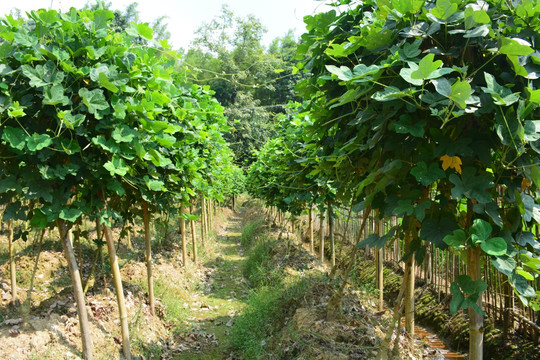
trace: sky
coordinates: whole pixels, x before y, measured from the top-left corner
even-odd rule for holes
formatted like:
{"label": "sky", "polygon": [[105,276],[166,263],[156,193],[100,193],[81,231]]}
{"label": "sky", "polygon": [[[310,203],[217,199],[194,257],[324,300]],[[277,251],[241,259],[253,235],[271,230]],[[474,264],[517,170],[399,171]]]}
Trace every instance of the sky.
{"label": "sky", "polygon": [[[325,1],[315,0],[138,0],[139,17],[142,22],[149,22],[163,15],[167,16],[168,29],[171,34],[170,42],[174,48],[188,48],[194,36],[194,31],[204,23],[210,22],[213,18],[219,14],[223,4],[227,4],[236,15],[243,17],[251,13],[259,19],[267,31],[261,42],[266,46],[273,40],[286,34],[288,30],[293,30],[298,37],[306,30],[302,20],[305,15],[310,15],[322,11],[326,11],[330,8],[324,5]],[[0,16],[8,14],[14,6],[24,12],[43,8],[67,11],[70,7],[81,8],[89,0],[0,0]],[[112,10],[125,10],[126,6],[135,0],[106,0],[112,3]],[[89,1],[94,4],[95,0]]]}

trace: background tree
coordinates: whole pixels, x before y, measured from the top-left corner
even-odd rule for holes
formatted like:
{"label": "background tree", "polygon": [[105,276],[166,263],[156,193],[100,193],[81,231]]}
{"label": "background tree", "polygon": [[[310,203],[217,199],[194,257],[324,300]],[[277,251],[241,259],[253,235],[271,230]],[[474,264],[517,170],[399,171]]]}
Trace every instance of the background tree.
{"label": "background tree", "polygon": [[265,29],[256,17],[249,15],[244,18],[236,16],[227,6],[223,6],[221,13],[210,22],[201,26],[196,32],[196,38],[184,57],[184,65],[192,71],[189,75],[194,83],[209,85],[218,100],[224,106],[230,130],[225,136],[236,156],[236,163],[246,166],[255,160],[253,151],[260,149],[266,140],[277,134],[272,130],[276,114],[284,112],[284,105],[295,98],[293,89],[301,74],[292,75],[294,50],[297,44],[291,33],[273,42],[269,49],[265,50],[261,42]]}

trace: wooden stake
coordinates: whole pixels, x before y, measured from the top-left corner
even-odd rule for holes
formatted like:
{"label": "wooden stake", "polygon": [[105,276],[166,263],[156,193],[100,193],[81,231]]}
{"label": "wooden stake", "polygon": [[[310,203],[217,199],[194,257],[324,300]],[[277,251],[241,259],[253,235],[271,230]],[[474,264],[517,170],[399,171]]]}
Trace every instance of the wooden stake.
{"label": "wooden stake", "polygon": [[84,296],[83,291],[81,278],[72,246],[71,232],[66,229],[64,220],[58,218],[57,224],[62,244],[70,273],[73,286],[73,293],[76,301],[77,311],[78,313],[84,359],[89,360],[93,359],[93,347]]}
{"label": "wooden stake", "polygon": [[121,326],[122,338],[122,344],[124,356],[129,360],[131,359],[130,344],[128,322],[128,317],[123,290],[122,282],[116,253],[112,237],[112,232],[109,226],[104,225],[104,231],[111,265],[111,269],[113,277],[114,285],[116,292]]}

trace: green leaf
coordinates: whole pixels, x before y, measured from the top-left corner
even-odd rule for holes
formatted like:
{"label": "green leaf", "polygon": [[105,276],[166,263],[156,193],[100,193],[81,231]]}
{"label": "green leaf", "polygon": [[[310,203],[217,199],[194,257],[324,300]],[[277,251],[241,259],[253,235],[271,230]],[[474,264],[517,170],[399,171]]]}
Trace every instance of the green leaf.
{"label": "green leaf", "polygon": [[401,115],[398,121],[394,122],[391,126],[391,129],[397,133],[406,134],[410,134],[414,136],[419,138],[423,137],[424,133],[424,126],[426,125],[426,121],[416,121],[415,123],[410,115]]}
{"label": "green leaf", "polygon": [[431,202],[430,200],[426,200],[421,203],[416,205],[414,209],[414,214],[417,219],[421,222],[424,220],[426,211],[427,210],[431,208]]}
{"label": "green leaf", "polygon": [[59,218],[73,223],[74,222],[83,214],[82,210],[78,208],[72,207],[70,208],[62,208],[59,214]]}
{"label": "green leaf", "polygon": [[30,151],[39,151],[48,146],[52,144],[52,140],[50,136],[47,134],[39,134],[35,133],[30,137],[28,137],[27,142],[27,146]]}
{"label": "green leaf", "polygon": [[104,72],[100,72],[98,76],[99,81],[100,85],[104,87],[110,91],[114,93],[118,92],[120,90],[119,89],[116,85],[109,81],[108,77],[107,76]]}
{"label": "green leaf", "polygon": [[109,105],[106,99],[102,90],[100,89],[95,89],[91,91],[86,88],[82,88],[78,91],[80,96],[83,100],[83,102],[87,107],[89,112],[94,115],[98,119],[104,118],[102,112],[109,109]]}
{"label": "green leaf", "polygon": [[8,111],[8,116],[11,118],[16,118],[23,117],[27,114],[24,111],[24,107],[19,105],[19,102],[17,101],[13,101],[11,105],[9,106]]}
{"label": "green leaf", "polygon": [[16,177],[12,175],[8,175],[7,177],[1,180],[0,181],[0,193],[5,193],[9,191],[15,191],[17,192],[21,190],[21,186],[18,181]]}
{"label": "green leaf", "polygon": [[24,75],[30,79],[30,85],[34,87],[41,87],[47,85],[56,84],[60,84],[64,80],[65,74],[57,69],[56,64],[49,60],[43,65],[38,65],[34,68],[29,65],[22,65],[21,68]]}
{"label": "green leaf", "polygon": [[449,0],[437,0],[436,5],[436,7],[431,10],[431,13],[436,17],[443,20],[446,20],[457,11],[458,7],[456,3],[452,2]]}
{"label": "green leaf", "polygon": [[344,81],[348,81],[352,79],[353,78],[353,74],[350,68],[343,66],[339,67],[339,68],[333,65],[326,65],[326,69],[331,73],[337,76],[340,80]]}
{"label": "green leaf", "polygon": [[72,130],[77,127],[81,125],[84,121],[86,117],[82,114],[77,114],[73,115],[71,112],[67,111],[62,111],[57,113],[58,117],[62,120],[64,124],[67,128]]}
{"label": "green leaf", "polygon": [[482,90],[487,93],[491,94],[495,104],[503,106],[509,106],[513,104],[519,100],[520,94],[518,93],[512,93],[511,90],[506,87],[499,85],[496,81],[494,76],[490,74],[485,72],[484,74],[487,86],[488,87],[482,87]]}
{"label": "green leaf", "polygon": [[377,235],[379,234],[371,234],[365,239],[358,243],[357,247],[362,248],[366,246],[370,248],[376,248],[380,249],[383,248],[388,240],[394,237],[396,230],[395,228],[391,228],[389,232],[382,236]]}
{"label": "green leaf", "polygon": [[492,258],[494,257],[491,258],[491,262],[496,269],[500,272],[506,275],[510,275],[515,268],[516,266],[516,262],[513,258],[508,256],[509,255],[503,255]]}
{"label": "green leaf", "polygon": [[516,273],[512,273],[508,278],[509,282],[514,289],[521,295],[527,297],[534,297],[536,294],[535,290],[529,285],[527,281],[522,275]]}
{"label": "green leaf", "polygon": [[0,59],[6,58],[11,52],[13,50],[13,46],[9,43],[7,42],[3,42],[0,46]]}
{"label": "green leaf", "polygon": [[174,136],[167,134],[162,134],[160,135],[155,137],[154,140],[161,145],[165,147],[171,147],[176,143],[176,139]]}
{"label": "green leaf", "polygon": [[483,242],[482,241],[480,245],[483,251],[488,254],[494,256],[500,256],[506,254],[507,249],[507,245],[505,240],[503,238],[499,237],[496,237],[488,239],[487,240]]}
{"label": "green leaf", "polygon": [[16,201],[11,203],[10,203],[5,207],[2,220],[7,221],[11,219],[14,220],[27,220],[27,216],[26,212],[29,208],[26,206],[22,206],[21,202],[20,201]]}
{"label": "green leaf", "polygon": [[419,66],[418,70],[411,73],[411,79],[429,79],[431,74],[436,70],[443,64],[442,60],[433,61],[435,54],[428,54],[419,62],[418,66]]}
{"label": "green leaf", "polygon": [[33,212],[32,217],[30,220],[30,226],[35,227],[41,229],[45,229],[49,223],[48,218],[40,209],[34,209]]}
{"label": "green leaf", "polygon": [[360,65],[356,65],[353,69],[353,76],[354,74],[353,80],[355,80],[355,83],[361,81],[357,81],[367,77],[368,79],[372,78],[367,75],[372,75],[377,73],[380,69],[380,67],[376,65],[372,64],[374,65],[367,66],[363,64],[358,64]]}
{"label": "green leaf", "polygon": [[467,81],[458,80],[453,84],[451,86],[451,90],[449,98],[458,105],[459,108],[464,109],[466,108],[466,102],[470,97],[472,93],[471,86]]}
{"label": "green leaf", "polygon": [[21,128],[14,128],[9,126],[5,126],[2,135],[2,139],[9,143],[12,148],[19,150],[23,150],[25,146],[28,137]]}
{"label": "green leaf", "polygon": [[525,56],[530,54],[534,52],[529,43],[523,39],[517,38],[512,38],[502,37],[501,39],[499,51],[502,54],[513,56]]}
{"label": "green leaf", "polygon": [[151,179],[147,176],[145,176],[144,179],[147,186],[151,191],[163,191],[164,189],[164,182],[159,180]]}
{"label": "green leaf", "polygon": [[330,56],[333,57],[337,58],[346,57],[351,54],[351,49],[347,48],[342,44],[339,44],[331,43],[328,48],[325,49],[325,53]]}
{"label": "green leaf", "polygon": [[530,273],[520,268],[518,268],[517,270],[516,268],[516,273],[522,276],[528,281],[534,281],[535,277]]}
{"label": "green leaf", "polygon": [[43,91],[44,98],[43,100],[43,104],[48,105],[59,105],[57,104],[68,105],[69,101],[68,97],[64,96],[64,87],[60,84],[50,86],[46,86]]}
{"label": "green leaf", "polygon": [[489,34],[490,30],[490,27],[486,25],[482,25],[470,30],[467,30],[464,36],[462,37],[466,38],[469,38],[484,37]]}
{"label": "green leaf", "polygon": [[493,185],[492,177],[487,174],[476,174],[476,169],[472,167],[465,167],[462,172],[461,177],[456,174],[451,174],[448,179],[455,185],[451,190],[452,197],[455,199],[460,199],[465,197],[477,200],[479,203],[484,204],[492,202],[492,197],[488,191]]}
{"label": "green leaf", "polygon": [[[469,231],[471,235],[471,239],[473,243],[477,244],[487,240],[490,235],[492,231],[492,227],[489,223],[484,220],[480,219],[475,219],[472,226],[470,227]],[[506,242],[505,244],[505,250],[506,248]]]}
{"label": "green leaf", "polygon": [[453,232],[458,227],[454,220],[449,217],[443,216],[439,218],[428,218],[423,221],[420,231],[420,237],[425,240],[435,244],[438,248],[443,249],[447,247],[446,243],[442,240],[445,236]]}
{"label": "green leaf", "polygon": [[409,68],[402,68],[400,71],[400,75],[404,80],[413,85],[418,86],[422,86],[424,81],[425,80],[419,79],[413,79],[412,77],[412,73],[416,71],[417,67],[413,67]]}
{"label": "green leaf", "polygon": [[139,24],[136,24],[136,27],[139,34],[140,35],[144,38],[148,40],[152,40],[153,38],[153,29],[149,27],[147,23],[143,23]]}
{"label": "green leaf", "polygon": [[134,138],[138,136],[138,132],[136,130],[132,129],[125,125],[123,125],[116,127],[113,131],[111,136],[118,143],[124,142],[128,143],[132,142]]}
{"label": "green leaf", "polygon": [[467,275],[459,275],[457,279],[458,284],[464,293],[471,295],[477,295],[486,290],[488,286],[485,282],[481,280],[477,280],[473,281],[471,277]]}
{"label": "green leaf", "polygon": [[416,39],[414,42],[410,43],[405,43],[403,49],[399,49],[400,59],[402,60],[411,59],[416,57],[421,54],[421,50],[418,48],[420,47],[422,43],[422,39]]}
{"label": "green leaf", "polygon": [[166,167],[172,163],[172,162],[169,158],[164,156],[160,153],[153,149],[149,149],[147,153],[149,157],[148,159],[146,155],[144,159],[151,160],[154,165],[157,166],[162,167]]}
{"label": "green leaf", "polygon": [[460,291],[459,286],[457,283],[453,282],[450,287],[450,291],[452,295],[452,299],[449,306],[451,315],[452,314],[454,314],[461,308],[465,298],[462,292]]}
{"label": "green leaf", "polygon": [[115,154],[114,156],[113,154],[112,160],[107,162],[104,164],[104,168],[108,170],[110,172],[111,176],[113,176],[117,174],[121,176],[125,176],[130,169],[129,166],[127,166],[124,160]]}
{"label": "green leaf", "polygon": [[530,89],[532,88],[527,88],[529,95],[529,101],[530,101],[536,104],[540,104],[540,89],[534,90]]}
{"label": "green leaf", "polygon": [[455,249],[457,249],[461,250],[465,248],[465,244],[467,239],[467,235],[466,234],[463,230],[459,229],[455,230],[454,230],[452,234],[446,235],[443,239],[444,242],[449,246]]}
{"label": "green leaf", "polygon": [[371,98],[374,100],[382,102],[389,101],[405,97],[411,96],[411,92],[405,92],[409,90],[411,89],[405,89],[406,91],[404,91],[393,86],[387,86],[383,91],[379,91],[373,94]]}
{"label": "green leaf", "polygon": [[446,97],[450,97],[452,90],[450,83],[447,78],[441,78],[439,79],[433,79],[432,82],[434,84],[436,92]]}
{"label": "green leaf", "polygon": [[437,163],[430,163],[429,168],[425,162],[421,161],[416,166],[412,168],[410,172],[422,185],[427,186],[432,185],[437,179],[445,178],[446,174],[439,166]]}

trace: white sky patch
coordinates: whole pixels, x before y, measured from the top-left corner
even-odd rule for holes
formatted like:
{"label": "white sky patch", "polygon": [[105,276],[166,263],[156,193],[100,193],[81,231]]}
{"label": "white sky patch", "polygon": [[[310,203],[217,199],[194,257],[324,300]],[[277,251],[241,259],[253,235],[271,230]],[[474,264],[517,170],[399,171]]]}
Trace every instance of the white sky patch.
{"label": "white sky patch", "polygon": [[[211,21],[220,11],[223,4],[228,4],[235,15],[243,17],[251,13],[259,19],[267,31],[262,41],[267,47],[274,38],[283,36],[291,29],[298,36],[305,32],[305,25],[302,18],[306,15],[312,15],[317,12],[326,11],[331,8],[324,5],[325,1],[307,0],[201,0],[196,1],[188,0],[138,0],[139,18],[144,22],[149,22],[163,15],[167,16],[168,29],[171,34],[170,42],[174,48],[182,47],[186,50],[193,39],[195,30],[203,24]],[[24,12],[41,8],[67,11],[70,7],[81,8],[86,4],[87,0],[0,0],[0,17],[11,12],[12,8],[17,8]],[[105,0],[112,3],[112,9],[124,10],[133,1],[127,0]]]}

